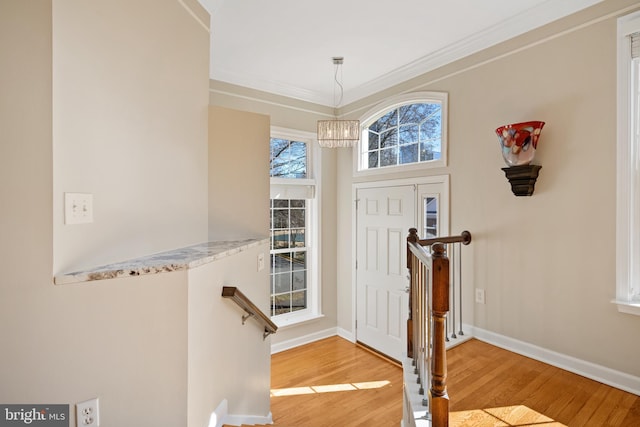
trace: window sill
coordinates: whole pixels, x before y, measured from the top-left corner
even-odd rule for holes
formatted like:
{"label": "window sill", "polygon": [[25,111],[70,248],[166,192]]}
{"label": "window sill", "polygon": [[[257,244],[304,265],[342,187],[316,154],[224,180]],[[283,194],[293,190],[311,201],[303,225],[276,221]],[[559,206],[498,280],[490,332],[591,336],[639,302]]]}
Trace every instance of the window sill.
{"label": "window sill", "polygon": [[356,166],[354,167],[353,176],[355,178],[361,177],[384,176],[395,173],[411,171],[421,171],[426,173],[427,171],[432,170],[446,168],[447,164],[445,159],[438,159],[438,160],[398,165],[387,166],[369,169],[360,169]]}
{"label": "window sill", "polygon": [[310,313],[308,314],[298,315],[294,315],[288,316],[284,318],[276,319],[272,318],[272,321],[277,325],[279,330],[282,329],[286,329],[290,327],[297,326],[301,324],[315,321],[325,317],[323,314],[314,314]]}
{"label": "window sill", "polygon": [[629,314],[636,315],[640,316],[640,303],[633,303],[621,301],[615,301],[614,299],[613,303],[616,304],[619,312]]}

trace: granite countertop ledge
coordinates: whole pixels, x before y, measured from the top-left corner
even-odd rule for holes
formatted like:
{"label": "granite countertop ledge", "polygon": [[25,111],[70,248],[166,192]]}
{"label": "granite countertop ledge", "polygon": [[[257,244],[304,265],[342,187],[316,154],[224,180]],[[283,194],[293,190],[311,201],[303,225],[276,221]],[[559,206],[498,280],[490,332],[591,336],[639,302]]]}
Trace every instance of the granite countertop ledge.
{"label": "granite countertop ledge", "polygon": [[244,240],[208,242],[125,261],[79,271],[54,276],[54,283],[58,285],[137,276],[184,270],[197,267],[246,250],[264,243],[268,243],[268,239],[248,239]]}

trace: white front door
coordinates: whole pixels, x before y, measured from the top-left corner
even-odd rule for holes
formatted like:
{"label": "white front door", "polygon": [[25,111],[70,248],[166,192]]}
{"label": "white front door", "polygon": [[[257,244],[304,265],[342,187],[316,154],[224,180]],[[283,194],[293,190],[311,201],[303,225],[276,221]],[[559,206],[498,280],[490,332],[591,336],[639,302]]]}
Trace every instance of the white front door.
{"label": "white front door", "polygon": [[409,228],[416,227],[420,238],[429,238],[449,234],[448,214],[449,202],[449,179],[447,175],[405,180],[396,184],[361,184],[356,186],[357,211],[356,218],[356,339],[396,360],[402,360],[407,345],[406,326],[408,315],[408,282],[406,264],[406,239]]}
{"label": "white front door", "polygon": [[408,284],[406,265],[406,238],[409,228],[416,226],[416,186],[412,185],[357,189],[357,230],[356,311],[356,336],[357,340],[396,360],[401,360],[406,348],[406,323],[408,315],[408,295],[406,291]]}

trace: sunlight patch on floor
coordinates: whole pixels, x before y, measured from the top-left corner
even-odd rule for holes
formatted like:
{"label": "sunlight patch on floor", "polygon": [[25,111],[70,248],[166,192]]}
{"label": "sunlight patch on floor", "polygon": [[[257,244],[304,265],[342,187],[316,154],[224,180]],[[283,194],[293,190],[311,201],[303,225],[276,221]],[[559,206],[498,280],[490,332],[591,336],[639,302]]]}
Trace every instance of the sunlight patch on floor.
{"label": "sunlight patch on floor", "polygon": [[384,380],[382,381],[377,381],[354,383],[327,385],[301,387],[278,389],[272,389],[270,395],[273,397],[289,396],[309,394],[320,393],[324,393],[346,391],[352,391],[373,389],[380,388],[390,384],[390,381]]}
{"label": "sunlight patch on floor", "polygon": [[483,427],[488,426],[501,427],[516,426],[520,427],[529,426],[554,427],[567,427],[558,422],[523,405],[513,406],[452,412],[449,415],[449,425],[452,427]]}

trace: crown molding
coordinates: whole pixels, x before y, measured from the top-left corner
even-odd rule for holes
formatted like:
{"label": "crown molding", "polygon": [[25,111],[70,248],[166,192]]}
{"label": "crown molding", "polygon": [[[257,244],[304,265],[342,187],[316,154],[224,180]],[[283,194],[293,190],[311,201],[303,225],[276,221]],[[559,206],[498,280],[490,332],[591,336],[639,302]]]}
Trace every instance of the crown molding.
{"label": "crown molding", "polygon": [[210,13],[202,4],[195,0],[176,0],[208,34],[210,32]]}
{"label": "crown molding", "polygon": [[509,18],[481,32],[460,40],[404,66],[393,70],[373,80],[345,92],[344,99],[346,105],[411,79],[485,49],[567,16],[577,11],[599,3],[604,0],[547,0],[547,1],[515,17]]}
{"label": "crown molding", "polygon": [[212,55],[211,60],[211,79],[233,84],[244,87],[287,97],[324,106],[332,106],[333,100],[324,96],[318,92],[279,82],[271,81],[263,79],[255,75],[247,74],[241,74],[232,71],[221,69],[216,70],[213,66],[214,59]]}
{"label": "crown molding", "polygon": [[[352,103],[399,84],[443,66],[557,20],[583,9],[594,5],[605,0],[548,0],[524,12],[504,20],[499,24],[460,40],[432,53],[424,56],[404,66],[395,69],[379,77],[357,87],[345,90],[344,94],[343,105]],[[217,69],[210,78],[249,88],[276,94],[325,106],[333,106],[333,97],[314,91],[278,82],[265,80],[255,75],[245,74]]]}

